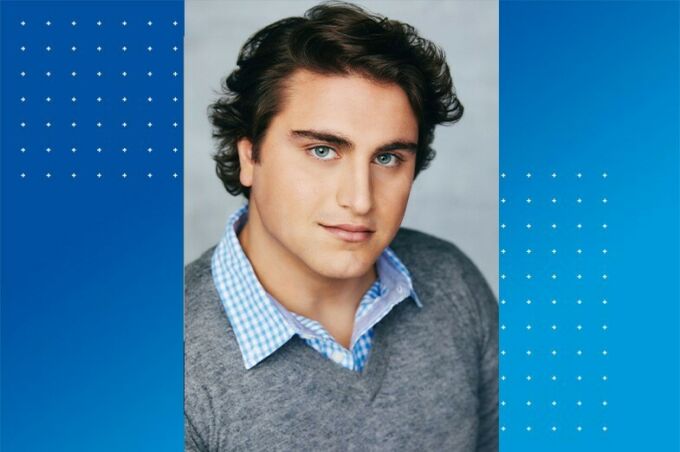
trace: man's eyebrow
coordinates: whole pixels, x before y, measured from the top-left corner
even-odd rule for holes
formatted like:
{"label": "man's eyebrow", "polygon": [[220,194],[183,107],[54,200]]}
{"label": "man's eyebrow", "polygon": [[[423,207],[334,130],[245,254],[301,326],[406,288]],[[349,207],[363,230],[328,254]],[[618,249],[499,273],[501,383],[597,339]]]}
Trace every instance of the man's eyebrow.
{"label": "man's eyebrow", "polygon": [[333,144],[340,147],[349,148],[355,147],[351,140],[338,134],[330,132],[311,130],[291,130],[291,136],[298,138],[308,138]]}
{"label": "man's eyebrow", "polygon": [[[316,140],[323,141],[341,147],[351,149],[354,147],[354,143],[349,139],[339,134],[331,132],[312,130],[291,130],[291,136],[298,138],[310,138]],[[385,152],[397,150],[404,150],[414,152],[416,152],[418,147],[416,142],[397,140],[378,147],[376,151],[379,152]]]}
{"label": "man's eyebrow", "polygon": [[377,150],[377,152],[385,152],[397,150],[404,150],[409,151],[414,153],[417,152],[418,147],[417,143],[406,141],[394,141],[394,142],[381,146]]}

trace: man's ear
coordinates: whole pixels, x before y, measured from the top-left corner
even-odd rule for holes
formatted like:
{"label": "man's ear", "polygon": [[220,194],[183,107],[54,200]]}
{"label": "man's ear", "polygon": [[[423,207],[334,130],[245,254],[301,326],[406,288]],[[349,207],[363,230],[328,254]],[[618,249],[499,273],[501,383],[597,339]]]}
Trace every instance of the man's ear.
{"label": "man's ear", "polygon": [[237,149],[239,157],[240,170],[240,174],[239,176],[241,185],[245,187],[251,187],[253,179],[253,171],[254,163],[252,157],[253,145],[251,140],[247,138],[242,138],[237,141]]}

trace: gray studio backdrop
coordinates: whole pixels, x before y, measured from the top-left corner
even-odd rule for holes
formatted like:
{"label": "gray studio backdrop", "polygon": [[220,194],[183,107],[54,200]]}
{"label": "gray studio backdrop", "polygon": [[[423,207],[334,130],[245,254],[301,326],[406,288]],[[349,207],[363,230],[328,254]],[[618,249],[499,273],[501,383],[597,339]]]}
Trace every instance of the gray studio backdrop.
{"label": "gray studio backdrop", "polygon": [[[440,45],[446,53],[458,94],[465,108],[464,117],[456,125],[436,128],[434,146],[438,153],[429,169],[423,171],[415,181],[403,225],[429,233],[457,244],[479,267],[498,295],[498,5],[495,1],[436,1],[354,1],[369,10],[414,25],[423,36]],[[185,3],[185,176],[185,263],[192,261],[221,238],[227,218],[244,201],[227,193],[216,176],[211,156],[215,149],[206,108],[216,99],[221,79],[234,68],[238,51],[247,38],[265,25],[284,17],[299,15],[318,2],[302,1],[225,1],[189,0]]]}

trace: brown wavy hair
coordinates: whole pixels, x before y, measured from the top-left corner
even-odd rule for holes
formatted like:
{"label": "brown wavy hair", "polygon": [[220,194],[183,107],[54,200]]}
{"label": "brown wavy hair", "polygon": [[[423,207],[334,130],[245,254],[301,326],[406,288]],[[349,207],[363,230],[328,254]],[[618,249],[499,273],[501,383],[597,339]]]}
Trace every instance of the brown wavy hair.
{"label": "brown wavy hair", "polygon": [[463,115],[463,107],[455,92],[444,52],[432,42],[419,36],[415,28],[407,24],[370,13],[353,4],[333,2],[320,4],[306,11],[303,17],[290,17],[272,23],[251,36],[239,52],[236,69],[223,80],[221,97],[209,107],[209,115],[213,128],[213,136],[218,142],[218,151],[212,156],[216,163],[216,172],[229,194],[249,197],[250,189],[241,185],[239,178],[240,167],[237,149],[238,139],[249,138],[253,143],[253,159],[258,162],[259,144],[274,116],[278,113],[282,82],[299,68],[322,74],[335,75],[358,74],[377,81],[395,83],[403,89],[418,120],[419,132],[415,176],[429,165],[435,154],[431,146],[436,125],[456,122]]}

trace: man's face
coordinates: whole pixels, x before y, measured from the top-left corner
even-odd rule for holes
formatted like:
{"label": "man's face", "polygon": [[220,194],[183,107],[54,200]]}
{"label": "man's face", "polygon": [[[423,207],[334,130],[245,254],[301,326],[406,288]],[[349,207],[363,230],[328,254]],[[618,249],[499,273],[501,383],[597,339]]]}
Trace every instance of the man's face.
{"label": "man's face", "polygon": [[380,254],[396,235],[404,215],[414,176],[418,125],[405,93],[398,85],[377,83],[359,75],[331,76],[300,70],[289,77],[283,92],[281,110],[273,119],[260,145],[258,162],[254,164],[250,158],[252,147],[248,140],[241,140],[238,147],[241,164],[241,184],[251,187],[249,221],[250,239],[267,245],[270,258],[284,265],[294,265],[319,276],[342,279],[359,277],[368,273]]}

